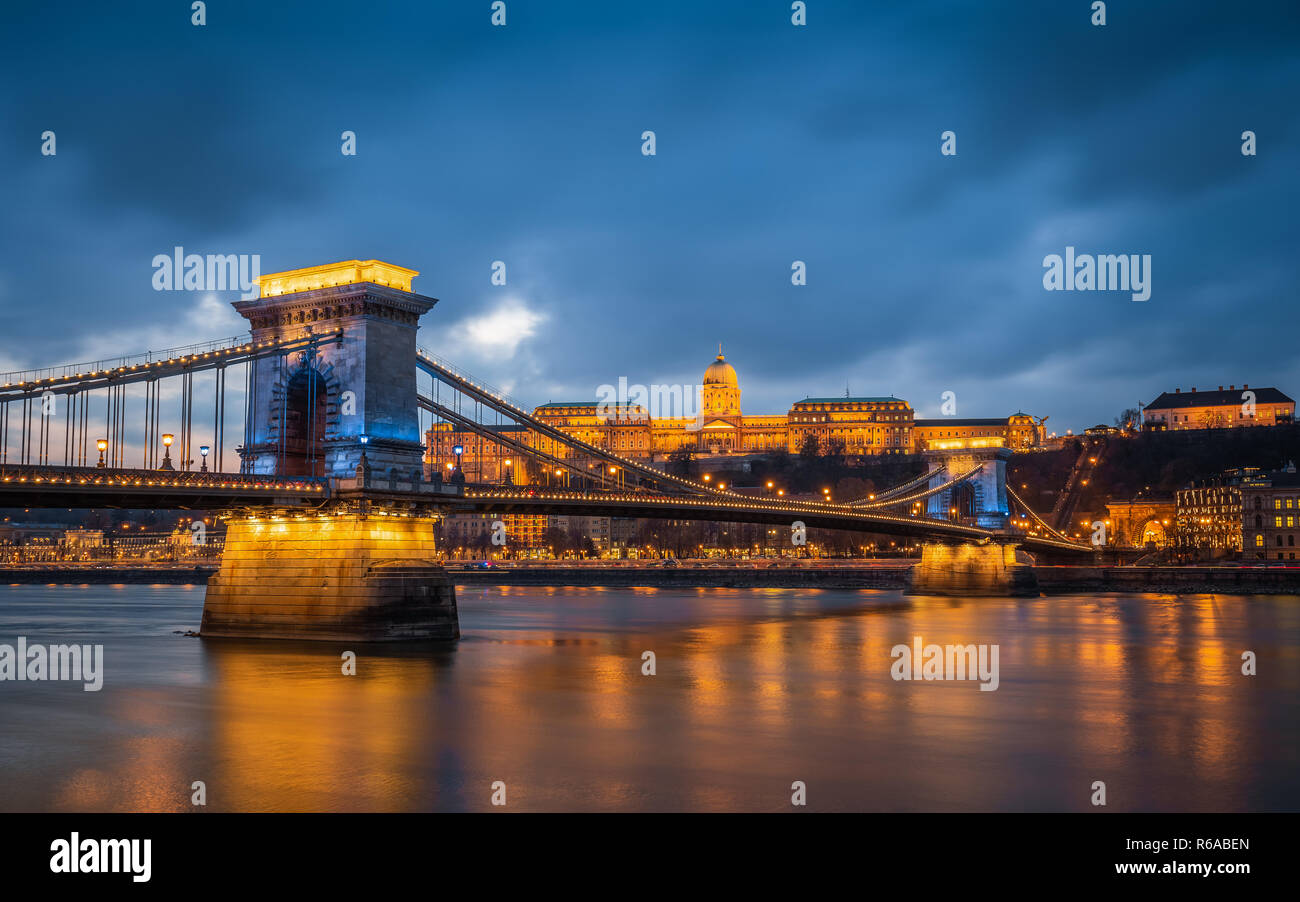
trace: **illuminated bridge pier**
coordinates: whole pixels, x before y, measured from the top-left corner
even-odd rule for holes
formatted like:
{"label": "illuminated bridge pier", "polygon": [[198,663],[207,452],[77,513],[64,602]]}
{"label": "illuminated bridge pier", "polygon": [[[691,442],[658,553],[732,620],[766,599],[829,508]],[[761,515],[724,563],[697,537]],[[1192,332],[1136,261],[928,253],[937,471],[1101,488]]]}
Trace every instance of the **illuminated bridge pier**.
{"label": "illuminated bridge pier", "polygon": [[[921,561],[911,569],[908,593],[953,596],[1025,596],[1039,593],[1031,556],[1019,550],[1019,542],[999,537],[972,544],[923,543]],[[970,524],[995,533],[1006,533],[1010,517],[1005,474],[1011,452],[1004,447],[964,447],[926,452],[931,493],[926,501],[928,517]]]}
{"label": "illuminated bridge pier", "polygon": [[221,637],[355,641],[419,641],[459,639],[459,626],[454,586],[436,556],[434,533],[445,491],[441,487],[358,475],[354,479],[330,479],[332,499],[325,507],[313,510],[277,509],[230,515],[220,570],[208,583],[200,632],[204,638]]}

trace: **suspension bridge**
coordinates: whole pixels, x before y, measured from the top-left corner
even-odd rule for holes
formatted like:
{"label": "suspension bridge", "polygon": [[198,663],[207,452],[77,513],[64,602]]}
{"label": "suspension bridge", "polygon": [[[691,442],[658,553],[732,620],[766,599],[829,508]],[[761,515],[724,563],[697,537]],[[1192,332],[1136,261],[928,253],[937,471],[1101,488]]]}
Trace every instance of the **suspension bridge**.
{"label": "suspension bridge", "polygon": [[[251,327],[248,336],[84,364],[0,374],[0,507],[189,509],[222,511],[230,526],[221,571],[209,585],[203,632],[209,635],[405,638],[450,637],[456,634],[454,596],[434,571],[431,524],[451,512],[522,513],[786,524],[920,538],[952,574],[1022,567],[1014,549],[1074,556],[1090,550],[1053,529],[1024,505],[1005,484],[1005,448],[927,452],[927,473],[867,498],[837,503],[758,497],[712,486],[581,440],[532,415],[521,403],[417,345],[415,330],[438,300],[411,291],[415,271],[377,261],[352,261],[261,277],[261,297],[233,303]],[[424,470],[424,417],[499,445],[539,466],[568,473],[568,487],[467,485]],[[1030,523],[1029,529],[1012,529],[1013,504]],[[935,572],[926,583],[939,590],[951,587]],[[948,515],[960,495],[966,517]]]}

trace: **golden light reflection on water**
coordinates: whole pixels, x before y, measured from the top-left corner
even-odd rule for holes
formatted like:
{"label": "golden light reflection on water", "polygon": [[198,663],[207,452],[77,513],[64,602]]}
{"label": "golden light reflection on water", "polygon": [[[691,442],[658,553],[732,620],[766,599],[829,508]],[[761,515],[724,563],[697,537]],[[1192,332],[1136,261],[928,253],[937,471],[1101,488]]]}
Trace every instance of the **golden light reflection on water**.
{"label": "golden light reflection on water", "polygon": [[[204,778],[214,810],[487,810],[492,780],[508,783],[511,810],[788,810],[791,781],[808,781],[811,807],[863,810],[1085,809],[1091,780],[1107,779],[1115,808],[1235,809],[1269,759],[1259,736],[1294,750],[1295,725],[1276,710],[1280,698],[1293,714],[1300,671],[1295,649],[1300,619],[1295,604],[1213,596],[1167,596],[960,600],[863,593],[550,589],[517,588],[462,593],[463,642],[436,652],[358,647],[357,676],[341,675],[341,647],[222,641],[178,646],[201,676],[196,684],[105,693],[113,724],[96,738],[102,754],[62,764],[45,804],[64,809],[188,810],[190,781]],[[891,648],[919,637],[927,644],[998,644],[1000,689],[982,693],[974,682],[894,681]],[[1240,675],[1240,651],[1268,646],[1271,676],[1259,683]],[[642,675],[644,651],[656,653],[656,676]]]}
{"label": "golden light reflection on water", "polygon": [[420,709],[434,687],[434,663],[425,657],[391,658],[369,654],[358,646],[357,676],[343,676],[341,654],[326,655],[317,649],[282,651],[256,643],[211,642],[204,648],[216,685],[211,737],[219,764],[212,790],[223,794],[223,808],[254,811],[313,810],[330,807],[340,779],[348,781],[346,794],[377,808],[403,810],[418,791],[409,763],[418,756],[418,735],[413,726],[421,722]]}

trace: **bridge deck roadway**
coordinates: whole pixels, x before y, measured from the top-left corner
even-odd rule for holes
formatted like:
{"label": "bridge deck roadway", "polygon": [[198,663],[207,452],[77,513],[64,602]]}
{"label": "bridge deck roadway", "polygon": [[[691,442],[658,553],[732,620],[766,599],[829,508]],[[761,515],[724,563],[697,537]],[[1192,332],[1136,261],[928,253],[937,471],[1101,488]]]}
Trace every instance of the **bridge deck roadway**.
{"label": "bridge deck roadway", "polygon": [[0,466],[0,506],[34,508],[98,508],[210,510],[244,506],[305,507],[319,506],[331,496],[326,480],[262,477],[237,474],[59,467]]}
{"label": "bridge deck roadway", "polygon": [[244,507],[312,508],[331,502],[364,499],[383,504],[412,505],[448,513],[538,514],[757,523],[790,526],[797,521],[808,527],[859,531],[951,542],[1014,541],[1031,550],[1088,554],[1088,547],[1051,539],[1003,535],[976,527],[945,521],[856,510],[846,506],[770,500],[733,495],[667,496],[641,492],[585,492],[524,488],[440,487],[373,480],[363,488],[353,480],[327,480],[302,477],[263,477],[241,474],[51,467],[0,467],[0,507],[163,509],[217,510]]}

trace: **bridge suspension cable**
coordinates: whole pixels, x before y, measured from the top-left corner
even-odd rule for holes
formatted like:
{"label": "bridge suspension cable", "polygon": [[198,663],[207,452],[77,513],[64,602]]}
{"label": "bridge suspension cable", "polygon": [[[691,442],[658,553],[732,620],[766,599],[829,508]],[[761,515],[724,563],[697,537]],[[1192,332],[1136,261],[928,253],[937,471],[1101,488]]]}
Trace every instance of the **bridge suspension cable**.
{"label": "bridge suspension cable", "polygon": [[863,510],[874,510],[902,506],[920,501],[942,492],[963,481],[975,475],[982,468],[983,464],[979,464],[966,472],[954,477],[943,483],[918,493],[883,501],[879,501],[856,505],[854,509]]}
{"label": "bridge suspension cable", "polygon": [[545,462],[550,465],[561,467],[579,476],[590,479],[597,478],[604,484],[617,484],[608,478],[602,465],[596,476],[569,460],[552,455],[540,449],[531,447],[525,443],[502,434],[499,430],[479,423],[438,402],[418,394],[417,399],[421,407],[480,437],[507,447],[519,454]]}
{"label": "bridge suspension cable", "polygon": [[693,493],[713,495],[729,493],[685,477],[680,477],[637,462],[607,450],[599,448],[560,430],[526,412],[519,404],[493,388],[468,376],[449,363],[422,349],[417,349],[417,365],[436,380],[443,381],[456,390],[525,426],[556,444],[573,449],[589,457],[615,464],[626,472],[659,484],[673,486]]}
{"label": "bridge suspension cable", "polygon": [[884,491],[863,497],[847,502],[847,506],[856,507],[874,502],[884,501],[905,493],[927,483],[946,468],[941,467],[933,471],[924,473],[906,482],[890,488]]}
{"label": "bridge suspension cable", "polygon": [[1056,530],[1030,508],[1015,492],[1009,484],[1006,488],[1009,497],[1025,512],[1051,536],[1074,545],[1081,544]]}

